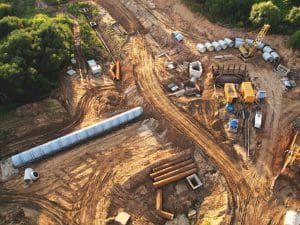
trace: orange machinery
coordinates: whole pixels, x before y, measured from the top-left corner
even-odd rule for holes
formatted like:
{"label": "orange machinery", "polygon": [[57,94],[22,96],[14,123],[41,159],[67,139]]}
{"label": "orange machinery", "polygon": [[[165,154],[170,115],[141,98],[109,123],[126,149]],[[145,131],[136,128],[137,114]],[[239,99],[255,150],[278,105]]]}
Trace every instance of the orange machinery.
{"label": "orange machinery", "polygon": [[121,77],[120,70],[120,62],[118,59],[115,63],[111,64],[110,68],[110,72],[112,76],[113,80],[120,81]]}
{"label": "orange machinery", "polygon": [[228,103],[232,103],[234,99],[238,98],[238,95],[234,84],[232,83],[225,83],[224,88],[224,89],[226,100]]}
{"label": "orange machinery", "polygon": [[253,88],[251,82],[243,82],[241,85],[241,91],[243,98],[244,102],[247,103],[253,103],[256,99],[255,93]]}

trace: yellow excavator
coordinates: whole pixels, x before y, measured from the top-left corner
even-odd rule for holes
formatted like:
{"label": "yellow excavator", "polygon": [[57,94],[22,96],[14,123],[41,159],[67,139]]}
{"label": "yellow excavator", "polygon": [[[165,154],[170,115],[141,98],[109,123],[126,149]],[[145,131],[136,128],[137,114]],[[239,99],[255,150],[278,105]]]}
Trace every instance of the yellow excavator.
{"label": "yellow excavator", "polygon": [[267,33],[271,26],[269,24],[265,24],[259,32],[255,40],[254,40],[253,44],[246,43],[240,46],[239,49],[240,52],[243,59],[251,58],[254,54],[256,52],[257,48],[262,42]]}

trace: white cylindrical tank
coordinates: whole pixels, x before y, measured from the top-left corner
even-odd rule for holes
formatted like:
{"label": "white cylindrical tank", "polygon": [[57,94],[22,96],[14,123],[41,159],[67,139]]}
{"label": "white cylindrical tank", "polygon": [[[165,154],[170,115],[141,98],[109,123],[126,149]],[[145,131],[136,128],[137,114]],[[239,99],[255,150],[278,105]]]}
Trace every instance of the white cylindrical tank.
{"label": "white cylindrical tank", "polygon": [[240,38],[235,38],[235,48],[238,48],[245,43],[244,39]]}
{"label": "white cylindrical tank", "polygon": [[228,47],[227,43],[223,40],[219,40],[218,42],[222,49],[226,49]]}
{"label": "white cylindrical tank", "polygon": [[263,49],[263,52],[267,52],[270,53],[274,50],[269,46],[265,46]]}
{"label": "white cylindrical tank", "polygon": [[214,51],[214,46],[209,42],[207,42],[204,44],[207,50],[210,51]]}
{"label": "white cylindrical tank", "polygon": [[280,57],[278,53],[274,51],[270,53],[272,54],[270,55],[274,58],[274,62],[275,60],[276,62],[280,60]]}
{"label": "white cylindrical tank", "polygon": [[196,49],[201,53],[202,53],[206,52],[206,48],[203,44],[199,43],[196,45]]}
{"label": "white cylindrical tank", "polygon": [[299,216],[297,212],[293,211],[289,211],[291,210],[287,211],[285,216],[284,225],[298,225],[297,222]]}
{"label": "white cylindrical tank", "polygon": [[226,42],[227,46],[229,47],[233,47],[234,45],[234,41],[228,38],[226,38],[225,37],[224,42]]}
{"label": "white cylindrical tank", "polygon": [[212,44],[214,48],[216,51],[220,51],[222,49],[219,43],[215,41],[213,42],[212,43]]}
{"label": "white cylindrical tank", "polygon": [[263,59],[267,62],[274,62],[274,59],[270,53],[266,52],[264,52],[263,55]]}

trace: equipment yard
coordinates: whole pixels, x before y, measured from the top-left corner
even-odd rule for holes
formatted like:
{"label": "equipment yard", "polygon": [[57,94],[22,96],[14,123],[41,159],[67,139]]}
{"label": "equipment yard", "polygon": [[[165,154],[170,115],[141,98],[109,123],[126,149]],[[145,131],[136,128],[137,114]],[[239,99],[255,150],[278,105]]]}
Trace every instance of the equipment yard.
{"label": "equipment yard", "polygon": [[[99,0],[85,2],[89,6],[80,10],[81,14],[103,44],[100,59],[91,61],[81,48],[80,16],[71,15],[74,25],[74,63],[62,71],[60,85],[47,99],[22,106],[0,118],[0,150],[2,179],[0,183],[0,224],[43,224],[107,225],[111,224],[154,225],[283,225],[287,210],[296,211],[300,209],[300,63],[299,50],[295,51],[287,47],[287,37],[278,35],[266,34],[269,28],[266,24],[261,31],[246,32],[242,29],[222,27],[194,14],[178,0]],[[37,172],[35,177],[28,178],[30,182],[24,182],[24,170],[29,167]],[[46,9],[66,13],[67,5],[75,1]],[[263,43],[272,50],[267,55],[264,48],[259,48]],[[38,0],[37,7],[48,5],[44,1]],[[75,70],[75,75],[66,75],[67,70]],[[244,41],[245,35],[253,42]],[[237,47],[240,38],[242,47]]]}

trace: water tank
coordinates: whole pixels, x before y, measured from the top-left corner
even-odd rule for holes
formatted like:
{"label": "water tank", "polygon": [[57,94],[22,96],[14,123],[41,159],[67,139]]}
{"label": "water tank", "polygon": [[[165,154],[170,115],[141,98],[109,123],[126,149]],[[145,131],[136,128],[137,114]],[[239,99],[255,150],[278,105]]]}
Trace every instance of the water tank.
{"label": "water tank", "polygon": [[266,52],[264,52],[263,55],[263,59],[267,62],[274,62],[274,59],[270,53]]}
{"label": "water tank", "polygon": [[219,40],[218,42],[222,49],[226,49],[228,47],[226,42],[223,40]]}
{"label": "water tank", "polygon": [[214,46],[209,42],[207,42],[204,44],[207,50],[210,51],[214,51]]}
{"label": "water tank", "polygon": [[206,48],[203,44],[199,43],[196,45],[196,49],[201,53],[207,52],[206,51],[207,49]]}
{"label": "water tank", "polygon": [[263,48],[263,52],[271,53],[273,50],[270,46],[266,46]]}
{"label": "water tank", "polygon": [[61,151],[71,146],[98,135],[113,129],[119,126],[131,121],[143,114],[143,107],[137,107],[128,111],[117,115],[105,120],[82,129],[53,140],[41,145],[37,146],[15,155],[11,156],[12,163],[14,167],[20,167],[32,162],[53,154],[57,152]]}
{"label": "water tank", "polygon": [[212,44],[214,48],[216,51],[220,51],[222,48],[218,42],[214,41],[213,43],[212,41]]}
{"label": "water tank", "polygon": [[274,51],[272,52],[271,53],[272,58],[273,57],[275,62],[278,62],[280,59],[280,57],[278,53]]}
{"label": "water tank", "polygon": [[234,41],[228,38],[226,38],[225,37],[224,42],[226,42],[227,46],[229,47],[233,47],[234,45]]}
{"label": "water tank", "polygon": [[238,48],[245,43],[244,39],[240,38],[235,38],[235,46],[233,47]]}

